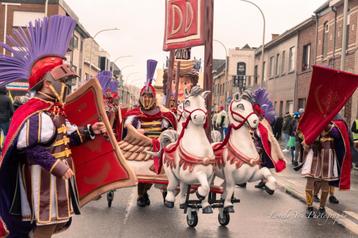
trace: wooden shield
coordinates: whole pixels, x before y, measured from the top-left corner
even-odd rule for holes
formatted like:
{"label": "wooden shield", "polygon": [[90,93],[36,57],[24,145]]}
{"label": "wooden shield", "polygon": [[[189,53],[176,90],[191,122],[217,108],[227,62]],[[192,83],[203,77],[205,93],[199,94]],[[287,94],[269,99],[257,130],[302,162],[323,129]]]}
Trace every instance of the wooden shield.
{"label": "wooden shield", "polygon": [[97,80],[91,79],[72,94],[68,96],[66,100],[65,111],[70,122],[80,127],[100,121],[104,122],[108,133],[108,138],[101,136],[96,136],[96,139],[87,142],[79,146],[71,147],[73,159],[75,164],[75,170],[79,196],[80,198],[80,205],[82,206],[102,194],[111,190],[136,185],[137,181],[135,174],[127,164],[118,146],[104,108],[103,97],[101,89]]}

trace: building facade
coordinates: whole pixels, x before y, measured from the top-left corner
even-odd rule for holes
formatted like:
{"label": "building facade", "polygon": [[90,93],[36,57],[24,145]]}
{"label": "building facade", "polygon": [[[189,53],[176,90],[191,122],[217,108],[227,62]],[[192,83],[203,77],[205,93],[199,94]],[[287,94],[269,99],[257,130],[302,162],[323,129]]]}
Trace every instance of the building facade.
{"label": "building facade", "polygon": [[294,109],[294,98],[296,78],[296,57],[298,37],[297,36],[297,30],[299,26],[293,28],[278,36],[274,34],[271,41],[265,45],[264,54],[264,63],[263,76],[260,77],[258,72],[262,72],[261,61],[261,50],[258,50],[255,55],[254,83],[258,82],[252,86],[255,88],[261,86],[266,88],[271,96],[271,100],[274,102],[274,106],[277,114],[282,115],[288,112],[293,113]]}
{"label": "building facade", "polygon": [[294,99],[294,110],[298,110],[300,108],[305,108],[307,100],[310,85],[312,74],[312,66],[315,62],[316,44],[316,38],[311,36],[315,36],[316,28],[316,17],[313,16],[306,21],[305,27],[298,30],[297,58],[297,63],[296,72],[297,76],[295,88]]}
{"label": "building facade", "polygon": [[[343,42],[343,0],[332,0],[326,2],[319,8],[315,12],[317,19],[316,42],[317,42],[316,55],[316,64],[318,64],[337,69],[341,69],[341,56],[343,43],[346,47],[346,54],[343,69],[345,71],[358,74],[358,36],[357,32],[358,16],[358,1],[354,0],[348,0],[348,10],[346,30],[347,30],[347,38],[345,42]],[[355,93],[346,105],[342,113],[347,121],[349,123],[358,118],[358,92],[357,89]]]}

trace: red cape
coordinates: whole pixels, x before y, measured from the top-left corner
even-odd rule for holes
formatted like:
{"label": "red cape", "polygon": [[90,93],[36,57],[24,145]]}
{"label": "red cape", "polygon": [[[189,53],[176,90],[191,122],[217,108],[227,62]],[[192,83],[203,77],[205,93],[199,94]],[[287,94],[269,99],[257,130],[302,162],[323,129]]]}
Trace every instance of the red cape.
{"label": "red cape", "polygon": [[[40,111],[48,109],[53,105],[52,103],[41,100],[37,98],[32,98],[26,103],[17,109],[14,114],[12,118],[8,133],[5,140],[3,149],[2,154],[2,158],[6,158],[5,157],[7,152],[9,148],[12,144],[17,136],[24,122],[30,117]],[[0,161],[0,168],[2,163],[2,159]]]}
{"label": "red cape", "polygon": [[345,122],[341,120],[337,120],[333,121],[334,124],[338,129],[341,135],[342,140],[337,143],[335,143],[338,162],[340,170],[339,173],[339,188],[342,190],[350,189],[350,178],[351,174],[352,158],[349,139],[348,130],[347,126]]}
{"label": "red cape", "polygon": [[280,159],[278,160],[274,160],[271,153],[271,145],[268,137],[269,137],[268,133],[269,133],[267,128],[261,123],[259,123],[258,128],[261,137],[260,137],[263,147],[263,148],[265,151],[265,152],[272,162],[273,166],[274,165],[276,172],[280,172],[286,168],[286,164],[284,160]]}

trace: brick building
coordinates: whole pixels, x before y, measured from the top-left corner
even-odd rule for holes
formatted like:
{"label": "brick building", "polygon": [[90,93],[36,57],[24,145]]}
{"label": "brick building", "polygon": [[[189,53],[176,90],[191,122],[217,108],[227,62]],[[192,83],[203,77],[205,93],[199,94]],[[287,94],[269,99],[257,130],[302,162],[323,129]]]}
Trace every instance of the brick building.
{"label": "brick building", "polygon": [[294,109],[297,110],[305,107],[309,90],[311,80],[312,72],[312,65],[314,64],[316,48],[316,40],[314,36],[316,35],[316,17],[313,16],[306,21],[305,27],[298,30],[297,56],[297,66],[296,73],[297,77],[296,81],[294,99]]}
{"label": "brick building", "polygon": [[[312,75],[312,65],[316,64],[337,69],[340,69],[342,43],[343,9],[343,0],[329,0],[316,10],[313,16],[280,35],[273,35],[273,39],[265,45],[264,62],[264,75],[260,76],[261,68],[261,48],[258,48],[255,54],[255,71],[253,88],[262,86],[267,88],[275,105],[275,109],[278,115],[287,112],[292,112],[305,107]],[[358,14],[358,1],[354,0],[349,0],[347,28],[346,55],[344,66],[344,71],[350,72],[358,74],[358,36],[357,32]],[[358,117],[358,92],[356,91],[352,98],[347,104],[344,111],[344,116],[349,123],[353,120]]]}
{"label": "brick building", "polygon": [[[263,71],[261,69],[261,47],[256,51],[255,56],[254,82],[253,87],[255,88],[261,86],[267,89],[271,96],[271,100],[274,102],[274,106],[277,114],[283,115],[287,112],[293,113],[294,109],[294,99],[296,79],[296,71],[297,65],[296,65],[298,34],[297,35],[298,30],[305,27],[305,21],[280,35],[272,34],[272,40],[265,45],[264,56],[264,67]],[[263,72],[261,76],[258,72]]]}
{"label": "brick building", "polygon": [[[331,0],[326,2],[315,11],[317,18],[316,40],[317,44],[316,53],[316,64],[319,64],[331,67],[336,69],[340,69],[341,63],[341,56],[342,44],[346,44],[346,56],[343,69],[345,71],[358,74],[358,36],[357,32],[358,16],[358,0],[349,0],[348,3],[347,36],[347,41],[342,43],[343,29],[343,0]],[[356,90],[350,101],[345,105],[344,116],[349,123],[358,117],[358,91]]]}

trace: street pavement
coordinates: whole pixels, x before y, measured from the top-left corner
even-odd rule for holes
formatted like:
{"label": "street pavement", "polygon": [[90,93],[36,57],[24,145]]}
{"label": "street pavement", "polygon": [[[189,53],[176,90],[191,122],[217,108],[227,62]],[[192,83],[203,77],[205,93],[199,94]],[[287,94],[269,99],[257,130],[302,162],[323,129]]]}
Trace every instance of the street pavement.
{"label": "street pavement", "polygon": [[[340,223],[358,234],[358,207],[357,203],[358,193],[358,170],[354,169],[351,172],[351,189],[346,191],[341,191],[336,189],[335,195],[339,201],[339,204],[332,204],[327,201],[327,211],[330,215],[335,216],[342,216],[339,222]],[[291,162],[290,157],[288,153],[285,153],[286,157],[289,161],[286,169],[280,173],[276,175],[277,180],[280,185],[285,191],[303,202],[305,201],[305,191],[306,179],[302,177],[300,172],[293,171]],[[314,204],[314,206],[318,207],[319,203]]]}
{"label": "street pavement", "polygon": [[82,210],[82,215],[74,217],[72,225],[69,230],[55,236],[55,238],[69,238],[116,237],[147,238],[154,237],[158,238],[177,237],[252,237],[275,238],[281,237],[296,238],[309,238],[313,237],[320,238],[341,237],[339,238],[358,237],[358,236],[336,223],[343,217],[339,216],[328,219],[307,219],[304,215],[306,205],[283,191],[278,190],[271,196],[262,190],[254,188],[253,183],[244,188],[236,188],[236,194],[242,201],[235,206],[236,213],[232,214],[230,224],[226,227],[221,227],[217,220],[217,210],[212,214],[203,215],[199,211],[199,222],[196,228],[189,228],[186,223],[186,217],[178,207],[178,201],[175,208],[171,209],[163,207],[161,192],[153,187],[150,191],[151,205],[145,208],[137,208],[136,203],[136,188],[127,188],[116,191],[112,207],[107,207],[106,195],[99,200],[87,204]]}

